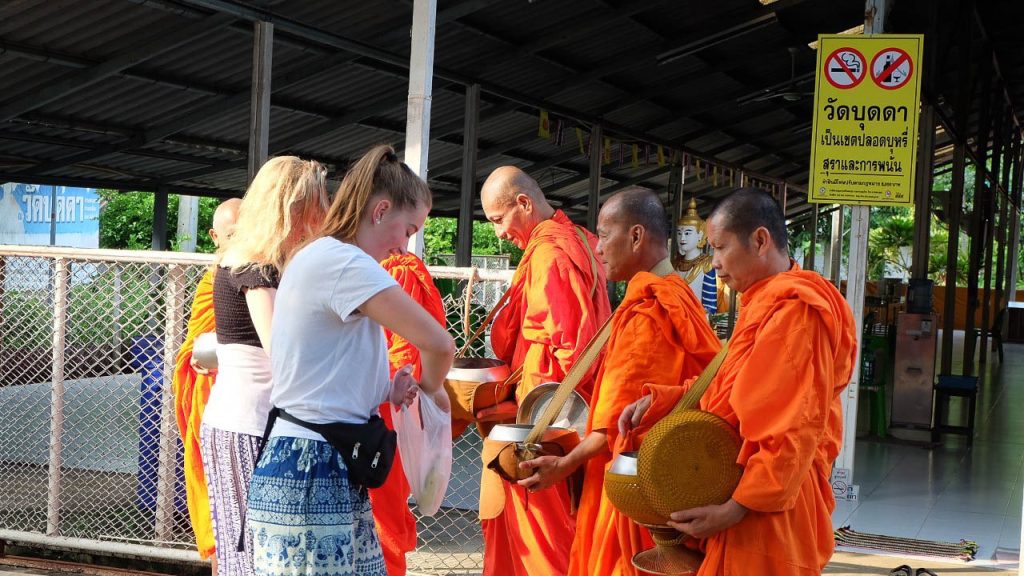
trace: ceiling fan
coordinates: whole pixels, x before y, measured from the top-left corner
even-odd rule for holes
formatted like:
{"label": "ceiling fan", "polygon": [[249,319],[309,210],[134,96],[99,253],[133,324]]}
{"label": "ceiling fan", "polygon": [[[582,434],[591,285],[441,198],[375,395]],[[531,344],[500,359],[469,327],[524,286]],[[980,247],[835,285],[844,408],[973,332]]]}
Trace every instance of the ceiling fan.
{"label": "ceiling fan", "polygon": [[796,56],[798,49],[797,47],[788,47],[791,59],[791,77],[788,84],[779,89],[771,89],[767,90],[762,94],[748,99],[741,102],[742,105],[751,102],[763,102],[778,98],[790,103],[799,101],[808,96],[813,96],[814,91],[803,91],[798,88],[798,83],[796,77]]}

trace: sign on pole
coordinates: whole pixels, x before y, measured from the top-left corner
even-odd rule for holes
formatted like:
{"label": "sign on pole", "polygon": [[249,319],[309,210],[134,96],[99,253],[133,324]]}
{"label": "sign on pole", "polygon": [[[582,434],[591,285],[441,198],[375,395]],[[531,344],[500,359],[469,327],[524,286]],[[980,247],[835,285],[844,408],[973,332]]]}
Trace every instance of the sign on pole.
{"label": "sign on pole", "polygon": [[920,60],[924,35],[875,35],[859,38],[848,35],[819,35],[818,58],[810,168],[809,201],[819,203],[888,206],[912,206],[916,163],[917,126],[920,101]]}

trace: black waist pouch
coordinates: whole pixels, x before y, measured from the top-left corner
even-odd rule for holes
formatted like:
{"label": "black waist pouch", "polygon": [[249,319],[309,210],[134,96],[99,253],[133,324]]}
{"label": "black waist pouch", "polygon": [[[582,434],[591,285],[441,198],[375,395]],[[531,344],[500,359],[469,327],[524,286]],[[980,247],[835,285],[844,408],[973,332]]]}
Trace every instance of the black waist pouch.
{"label": "black waist pouch", "polygon": [[397,436],[395,432],[388,429],[380,415],[373,415],[368,422],[359,424],[345,423],[313,424],[299,419],[278,408],[271,410],[267,428],[267,437],[276,417],[314,431],[323,436],[341,455],[346,465],[350,484],[367,488],[378,488],[385,482],[392,467],[397,447]]}

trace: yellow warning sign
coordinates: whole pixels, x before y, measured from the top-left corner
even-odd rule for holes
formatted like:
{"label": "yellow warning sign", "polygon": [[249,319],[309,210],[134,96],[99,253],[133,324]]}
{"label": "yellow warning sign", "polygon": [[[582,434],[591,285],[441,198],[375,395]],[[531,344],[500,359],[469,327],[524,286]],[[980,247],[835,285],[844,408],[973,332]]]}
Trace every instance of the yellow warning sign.
{"label": "yellow warning sign", "polygon": [[920,65],[923,35],[876,35],[861,37],[846,35],[819,35],[818,58],[808,194],[809,202],[890,206],[913,205],[913,198],[921,72]]}

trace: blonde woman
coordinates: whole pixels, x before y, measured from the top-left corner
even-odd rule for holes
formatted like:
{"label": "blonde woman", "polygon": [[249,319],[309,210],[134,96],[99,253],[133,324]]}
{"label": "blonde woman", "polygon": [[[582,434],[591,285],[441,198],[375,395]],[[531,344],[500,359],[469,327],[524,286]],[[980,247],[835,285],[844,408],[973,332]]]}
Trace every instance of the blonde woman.
{"label": "blonde woman", "polygon": [[[277,419],[254,473],[249,502],[249,526],[253,533],[254,565],[258,575],[387,575],[366,489],[350,481],[344,454],[319,434],[293,419],[309,424],[371,424],[381,403],[388,400],[397,405],[410,402],[421,391],[445,410],[451,410],[442,383],[456,352],[452,338],[422,306],[413,300],[378,263],[391,253],[403,253],[409,237],[422,227],[432,202],[427,185],[400,161],[390,146],[377,146],[361,158],[345,176],[329,210],[320,237],[294,254],[278,291],[272,330],[273,405],[293,420]],[[419,348],[422,363],[421,380],[417,383],[404,368],[390,380],[384,326]]]}
{"label": "blonde woman", "polygon": [[200,442],[210,500],[219,576],[249,576],[253,574],[250,544],[243,553],[238,551],[238,543],[245,524],[245,506],[249,484],[270,408],[271,374],[269,353],[271,349],[271,321],[280,274],[285,262],[297,246],[319,228],[327,207],[327,199],[324,182],[325,170],[320,164],[290,156],[272,158],[258,172],[241,203],[231,241],[216,265],[213,295],[218,343],[218,377],[203,415]]}

